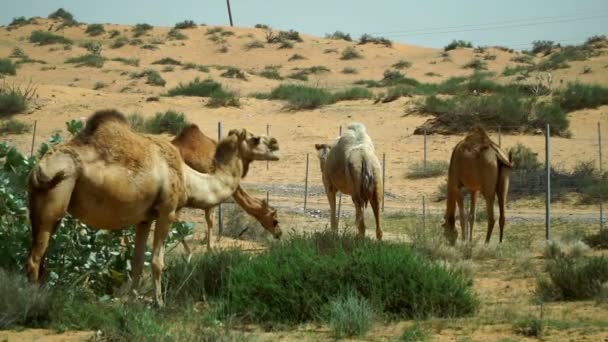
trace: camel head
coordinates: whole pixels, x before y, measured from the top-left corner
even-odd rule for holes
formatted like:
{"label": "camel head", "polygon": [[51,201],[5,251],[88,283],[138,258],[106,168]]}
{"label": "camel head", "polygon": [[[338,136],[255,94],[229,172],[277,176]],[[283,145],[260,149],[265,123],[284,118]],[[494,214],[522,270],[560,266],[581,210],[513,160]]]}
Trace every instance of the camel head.
{"label": "camel head", "polygon": [[444,235],[445,237],[451,245],[454,245],[456,241],[458,233],[455,227],[455,220],[456,219],[452,218],[451,219],[446,217],[443,222],[442,225],[444,229]]}
{"label": "camel head", "polygon": [[330,151],[332,146],[328,144],[315,144],[315,147],[317,151],[317,155],[320,161],[321,166],[321,170],[323,171],[325,163],[327,160]]}
{"label": "camel head", "polygon": [[229,135],[236,135],[238,139],[240,156],[246,161],[260,160],[275,161],[280,159],[278,152],[279,148],[278,141],[274,138],[263,135],[259,136],[256,136],[244,129],[238,130],[234,129],[229,132]]}
{"label": "camel head", "polygon": [[258,218],[259,221],[264,228],[266,230],[273,235],[276,239],[280,239],[282,235],[282,231],[280,227],[277,215],[277,210],[270,206],[266,200],[262,200],[262,205],[265,213],[266,214]]}

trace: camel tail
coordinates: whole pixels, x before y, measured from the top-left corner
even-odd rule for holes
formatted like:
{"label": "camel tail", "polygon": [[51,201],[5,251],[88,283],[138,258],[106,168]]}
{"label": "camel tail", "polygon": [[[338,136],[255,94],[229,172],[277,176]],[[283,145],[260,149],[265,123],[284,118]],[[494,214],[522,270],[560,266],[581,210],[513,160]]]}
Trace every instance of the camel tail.
{"label": "camel tail", "polygon": [[373,170],[370,164],[364,158],[361,163],[360,186],[360,195],[364,205],[366,207],[369,202],[373,197],[374,193],[376,192],[375,185],[376,184]]}
{"label": "camel tail", "polygon": [[30,190],[42,190],[54,188],[59,183],[66,178],[72,176],[76,173],[76,162],[74,153],[67,151],[52,151],[45,155],[30,172],[28,180],[28,186]]}
{"label": "camel tail", "polygon": [[65,178],[65,172],[62,170],[58,170],[57,172],[53,172],[53,170],[48,170],[44,169],[41,165],[36,165],[32,170],[29,176],[28,183],[30,189],[35,190],[47,189],[52,188],[57,184],[63,179]]}

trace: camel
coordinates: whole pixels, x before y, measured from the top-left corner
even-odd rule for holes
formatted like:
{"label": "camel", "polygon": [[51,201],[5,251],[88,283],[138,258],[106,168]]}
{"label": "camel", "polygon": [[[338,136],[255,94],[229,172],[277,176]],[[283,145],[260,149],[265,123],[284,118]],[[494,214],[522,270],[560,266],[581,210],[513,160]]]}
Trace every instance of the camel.
{"label": "camel", "polygon": [[215,156],[215,170],[209,174],[199,173],[185,164],[177,148],[163,137],[139,134],[131,130],[124,115],[113,109],[95,112],[87,121],[84,128],[76,137],[46,153],[32,170],[28,180],[29,210],[33,239],[26,266],[30,281],[39,283],[44,267],[44,260],[50,238],[67,212],[89,226],[99,229],[117,230],[130,225],[136,225],[135,249],[132,264],[132,292],[138,289],[142,271],[145,247],[152,222],[156,220],[153,243],[151,265],[154,283],[155,300],[158,306],[163,306],[161,286],[161,277],[164,264],[164,243],[171,225],[182,207],[206,208],[220,203],[232,195],[236,189],[243,174],[244,160],[279,160],[277,139],[261,136],[254,136],[245,130],[232,130],[217,146]]}
{"label": "camel", "polygon": [[495,221],[494,216],[494,201],[496,196],[498,200],[500,217],[499,216],[500,237],[498,241],[502,242],[505,219],[504,215],[509,183],[509,177],[512,169],[511,154],[507,155],[501,148],[490,139],[483,128],[476,126],[466,137],[455,146],[452,153],[448,172],[447,201],[444,226],[444,233],[452,245],[456,242],[457,232],[455,228],[455,208],[458,203],[463,242],[466,238],[465,233],[466,226],[464,207],[463,190],[468,190],[470,194],[469,231],[469,242],[472,241],[472,235],[475,218],[477,193],[481,192],[485,199],[486,203],[488,225],[485,243],[489,243]]}
{"label": "camel", "polygon": [[[211,173],[215,169],[214,162],[214,156],[217,142],[203,134],[197,125],[189,124],[170,142],[177,147],[184,161],[188,166],[201,173]],[[277,212],[275,208],[270,207],[266,201],[251,197],[243,188],[239,185],[232,196],[236,203],[249,214],[257,219],[265,229],[278,239],[282,234],[277,217]],[[213,207],[205,208],[205,217],[207,225],[207,234],[206,241],[207,249],[210,250],[211,231],[213,227]],[[249,163],[245,161],[243,178],[247,172],[249,167]],[[189,250],[187,244],[183,241],[185,250]]]}
{"label": "camel", "polygon": [[339,191],[350,196],[355,206],[356,212],[356,222],[359,237],[363,237],[365,233],[364,208],[370,203],[375,216],[376,232],[377,241],[382,239],[382,232],[380,224],[379,207],[383,194],[380,162],[374,152],[374,146],[371,139],[366,132],[365,126],[360,123],[351,123],[344,133],[332,144],[314,144],[318,154],[324,187],[330,206],[330,222],[332,230],[337,230],[338,226],[336,215],[336,192]]}

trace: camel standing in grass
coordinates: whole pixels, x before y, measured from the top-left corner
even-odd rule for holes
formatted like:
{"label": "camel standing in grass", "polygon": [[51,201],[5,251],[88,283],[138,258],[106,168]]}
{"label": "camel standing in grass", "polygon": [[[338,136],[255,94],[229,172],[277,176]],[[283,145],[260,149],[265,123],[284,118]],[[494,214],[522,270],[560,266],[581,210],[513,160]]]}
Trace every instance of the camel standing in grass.
{"label": "camel standing in grass", "polygon": [[376,230],[376,239],[382,240],[379,210],[380,201],[383,195],[380,163],[374,151],[374,147],[371,138],[367,135],[365,126],[360,123],[353,123],[348,126],[346,131],[333,145],[323,144],[316,144],[325,191],[330,205],[330,220],[332,229],[337,231],[338,225],[336,214],[336,191],[350,195],[355,206],[356,212],[356,222],[359,237],[363,237],[365,233],[364,208],[370,203],[375,216]]}
{"label": "camel standing in grass", "polygon": [[[178,148],[184,161],[188,166],[201,173],[211,173],[215,168],[214,156],[217,143],[216,141],[204,135],[196,125],[192,124],[183,129],[180,134],[170,142]],[[239,185],[232,196],[236,203],[249,214],[257,219],[263,227],[278,239],[282,234],[277,217],[277,212],[274,208],[270,207],[266,201],[251,197],[243,188]],[[207,235],[206,239],[207,249],[210,249],[211,232],[213,225],[213,207],[204,208],[207,227]],[[249,161],[244,161],[244,177],[248,171],[249,165]],[[184,247],[188,248],[184,241]]]}
{"label": "camel standing in grass", "polygon": [[131,130],[124,115],[114,110],[95,112],[88,120],[84,128],[75,138],[45,154],[31,172],[28,182],[30,219],[32,227],[33,242],[27,261],[27,270],[31,281],[38,282],[43,269],[43,264],[50,237],[57,228],[62,217],[68,212],[85,224],[100,229],[116,230],[131,225],[136,225],[135,251],[132,264],[133,290],[138,289],[143,266],[145,247],[152,221],[156,220],[154,235],[151,267],[154,281],[156,303],[162,307],[161,275],[164,264],[164,245],[171,223],[175,221],[178,211],[183,207],[206,208],[220,203],[232,195],[236,189],[243,174],[244,160],[278,160],[276,139],[263,136],[253,136],[245,130],[232,130],[217,146],[215,156],[215,168],[212,174],[201,174],[184,163],[178,149],[163,137],[138,134]]}
{"label": "camel standing in grass", "polygon": [[481,192],[486,201],[488,226],[485,243],[489,242],[495,222],[494,217],[494,201],[497,196],[499,207],[500,242],[502,242],[505,219],[504,213],[508,190],[510,173],[512,168],[511,155],[507,155],[498,145],[491,141],[486,132],[480,127],[475,127],[464,139],[456,145],[452,153],[448,174],[447,197],[447,207],[445,217],[444,232],[450,243],[454,244],[457,237],[457,232],[455,228],[455,208],[458,203],[461,224],[462,240],[465,241],[465,228],[466,228],[462,189],[469,190],[471,200],[468,220],[470,226],[469,235],[469,241],[472,241],[472,235],[475,218],[477,193]]}

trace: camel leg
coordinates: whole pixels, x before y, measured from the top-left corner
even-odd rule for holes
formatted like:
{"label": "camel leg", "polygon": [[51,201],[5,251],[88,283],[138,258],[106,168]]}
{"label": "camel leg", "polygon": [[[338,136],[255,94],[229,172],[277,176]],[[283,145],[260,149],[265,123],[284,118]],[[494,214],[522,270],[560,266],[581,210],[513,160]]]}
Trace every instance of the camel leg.
{"label": "camel leg", "polygon": [[336,191],[332,190],[326,190],[326,192],[328,200],[330,207],[330,224],[332,231],[337,231],[338,229],[338,223],[336,215]]}
{"label": "camel leg", "polygon": [[132,278],[131,293],[136,294],[139,288],[144,262],[144,257],[146,246],[147,241],[150,231],[152,221],[148,221],[146,222],[142,222],[137,224],[136,229],[135,244],[135,248],[134,253],[132,259]]}
{"label": "camel leg", "polygon": [[450,244],[454,244],[457,237],[457,231],[455,227],[455,216],[456,204],[459,193],[458,188],[453,186],[449,183],[448,185],[446,205],[446,210],[444,218],[445,219],[444,226],[444,233],[445,237],[449,240]]}
{"label": "camel leg", "polygon": [[372,196],[372,198],[370,202],[375,218],[376,228],[376,236],[377,240],[382,240],[383,234],[380,224],[380,212],[379,210],[380,200],[378,197],[378,193],[375,191]]}
{"label": "camel leg", "polygon": [[456,199],[457,204],[459,211],[459,218],[461,226],[461,240],[464,241],[466,240],[466,227],[467,227],[465,214],[464,205],[464,197],[463,193],[461,189],[459,189],[458,192]]}
{"label": "camel leg", "polygon": [[366,229],[364,220],[363,205],[360,200],[353,197],[353,201],[356,211],[356,218],[355,223],[357,227],[358,231],[358,237],[363,238],[365,235],[365,231]]}
{"label": "camel leg", "polygon": [[[500,233],[499,242],[501,243],[503,239],[503,231],[505,223],[505,207],[508,190],[509,184],[509,178],[503,174],[500,179],[498,183],[497,191],[499,210],[499,223]],[[506,171],[501,171],[504,172]]]}
{"label": "camel leg", "polygon": [[58,227],[61,219],[67,211],[73,189],[75,182],[68,178],[51,189],[42,191],[32,190],[29,200],[30,221],[32,228],[32,245],[27,260],[26,268],[30,281],[38,283],[44,272],[44,260],[48,247],[49,240]]}
{"label": "camel leg", "polygon": [[165,241],[172,222],[174,218],[174,213],[169,213],[167,214],[161,215],[157,218],[154,232],[154,236],[152,256],[152,272],[154,281],[155,297],[156,304],[160,307],[164,306],[162,295],[161,281],[162,271],[164,267],[164,257]]}
{"label": "camel leg", "polygon": [[210,251],[211,249],[211,243],[210,245],[212,231],[214,222],[213,221],[213,217],[215,212],[214,208],[210,208],[205,210],[205,218],[207,225],[207,231],[206,242],[207,250]]}
{"label": "camel leg", "polygon": [[486,194],[486,196],[484,196],[486,200],[488,223],[487,234],[485,242],[486,244],[489,243],[495,222],[494,215],[494,194],[488,195],[490,194]]}
{"label": "camel leg", "polygon": [[476,209],[477,191],[471,191],[470,194],[470,207],[468,220],[469,222],[469,242],[472,242],[472,238],[474,225],[476,216]]}

